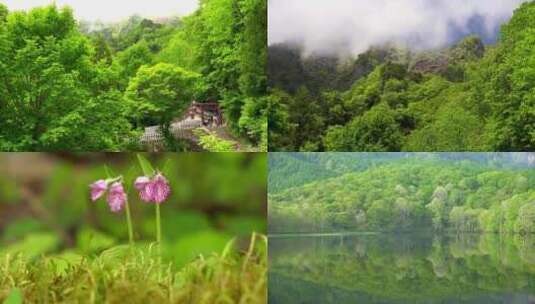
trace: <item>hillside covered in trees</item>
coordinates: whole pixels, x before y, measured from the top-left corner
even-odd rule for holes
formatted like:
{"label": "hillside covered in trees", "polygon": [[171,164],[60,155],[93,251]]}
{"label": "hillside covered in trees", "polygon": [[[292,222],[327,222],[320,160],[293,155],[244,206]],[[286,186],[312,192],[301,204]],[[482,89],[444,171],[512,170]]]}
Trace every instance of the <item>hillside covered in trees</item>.
{"label": "hillside covered in trees", "polygon": [[[532,153],[483,153],[473,154],[451,153],[435,154],[431,153],[355,154],[352,160],[354,166],[348,166],[351,162],[351,154],[341,154],[339,163],[337,153],[315,154],[304,154],[302,159],[296,158],[291,154],[280,153],[270,156],[269,171],[269,229],[271,233],[292,232],[367,231],[399,231],[426,230],[468,232],[516,233],[528,234],[535,233],[535,182],[534,157]],[[278,182],[284,176],[288,183]],[[302,173],[292,173],[302,168]],[[322,168],[331,168],[323,172]],[[333,163],[341,164],[334,167]]]}
{"label": "hillside covered in trees", "polygon": [[66,7],[60,8],[54,5],[34,8],[28,11],[11,11],[0,3],[0,151],[119,151],[144,149],[138,142],[146,127],[160,125],[166,138],[166,150],[190,150],[191,143],[171,137],[168,131],[169,125],[184,115],[192,102],[218,102],[223,111],[226,127],[224,136],[216,134],[200,142],[207,145],[206,149],[216,149],[230,139],[256,150],[265,150],[267,145],[266,90],[265,62],[266,54],[266,2],[259,0],[200,0],[198,10],[185,18],[164,18],[152,20],[136,16],[117,24],[92,23],[74,19],[72,8]]}
{"label": "hillside covered in trees", "polygon": [[512,18],[502,26],[496,45],[485,45],[478,36],[468,36],[449,48],[427,51],[404,49],[393,44],[377,45],[355,57],[314,54],[307,54],[299,43],[271,44],[268,50],[268,73],[270,93],[269,126],[269,151],[532,151],[535,147],[535,1],[529,1],[516,10]]}

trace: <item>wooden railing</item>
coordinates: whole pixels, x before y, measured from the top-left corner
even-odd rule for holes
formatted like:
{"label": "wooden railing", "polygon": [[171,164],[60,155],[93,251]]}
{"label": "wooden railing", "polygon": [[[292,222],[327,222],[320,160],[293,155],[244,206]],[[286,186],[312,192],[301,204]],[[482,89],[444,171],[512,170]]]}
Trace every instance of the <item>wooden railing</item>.
{"label": "wooden railing", "polygon": [[[198,139],[193,132],[193,130],[203,127],[210,129],[211,128],[218,128],[224,126],[223,114],[217,102],[204,102],[202,103],[193,101],[186,113],[179,122],[172,123],[170,127],[170,132],[176,139],[185,139],[197,143]],[[149,127],[146,127],[144,133],[140,139],[140,143],[152,150],[156,150],[164,145],[164,138],[159,126],[153,126]]]}

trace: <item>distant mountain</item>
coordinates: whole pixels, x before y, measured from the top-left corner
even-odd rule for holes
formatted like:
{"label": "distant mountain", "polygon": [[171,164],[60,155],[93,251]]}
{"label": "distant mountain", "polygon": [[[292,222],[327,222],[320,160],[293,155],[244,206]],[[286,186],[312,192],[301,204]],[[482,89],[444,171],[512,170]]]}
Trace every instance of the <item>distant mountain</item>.
{"label": "distant mountain", "polygon": [[[313,54],[304,57],[302,47],[297,44],[276,44],[268,47],[268,85],[272,88],[276,87],[290,93],[295,93],[299,87],[305,86],[311,92],[316,94],[326,90],[347,91],[358,80],[368,75],[378,66],[386,62],[392,62],[408,66],[413,71],[421,73],[444,74],[448,72],[448,67],[482,58],[485,52],[484,40],[476,36],[458,36],[463,38],[459,38],[453,46],[444,49],[421,51],[417,52],[397,47],[392,44],[387,44],[375,46],[353,58],[344,56]],[[456,38],[459,34],[453,34]]]}
{"label": "distant mountain", "polygon": [[267,66],[268,80],[268,86],[272,88],[276,87],[281,88],[288,92],[293,93],[301,86],[306,84],[305,83],[304,69],[302,64],[301,55],[302,51],[300,47],[296,45],[284,44],[277,44],[268,47],[268,62]]}
{"label": "distant mountain", "polygon": [[435,159],[456,162],[463,161],[472,162],[495,168],[535,168],[535,153],[407,153],[403,152],[397,153],[375,153],[371,152],[355,153],[269,153],[269,170],[268,179],[269,193],[276,193],[286,189],[342,175],[347,173],[363,171],[371,167],[376,167],[396,160],[412,158],[426,160]]}
{"label": "distant mountain", "polygon": [[333,90],[344,91],[349,89],[355,81],[366,76],[373,71],[375,67],[397,55],[399,51],[389,46],[374,47],[354,58],[331,55],[311,54],[303,57],[303,50],[298,44],[277,44],[269,46],[268,51],[268,86],[272,88],[277,87],[293,94],[299,87],[303,86],[307,87],[310,91],[316,93],[325,90]]}
{"label": "distant mountain", "polygon": [[323,164],[312,161],[308,156],[311,154],[289,153],[269,153],[269,166],[268,183],[269,191],[273,193],[293,187],[302,185],[313,181],[320,180],[336,176],[336,171],[328,169]]}

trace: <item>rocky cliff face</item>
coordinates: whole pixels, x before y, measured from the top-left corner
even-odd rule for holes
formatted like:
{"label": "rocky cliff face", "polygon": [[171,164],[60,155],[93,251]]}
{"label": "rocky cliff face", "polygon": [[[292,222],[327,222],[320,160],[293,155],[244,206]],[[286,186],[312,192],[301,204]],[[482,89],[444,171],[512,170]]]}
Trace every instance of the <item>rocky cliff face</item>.
{"label": "rocky cliff face", "polygon": [[461,65],[468,62],[480,59],[484,56],[485,50],[485,46],[480,38],[475,36],[471,36],[465,38],[452,47],[444,50],[429,51],[418,53],[411,61],[409,65],[411,71],[424,74],[429,73],[442,75],[447,73],[451,65]]}
{"label": "rocky cliff face", "polygon": [[268,50],[268,75],[270,87],[278,87],[290,92],[295,92],[300,86],[305,86],[312,92],[319,92],[325,90],[333,90],[344,91],[349,89],[358,79],[365,77],[381,64],[391,62],[408,66],[410,72],[425,74],[437,74],[450,77],[452,73],[452,66],[458,66],[482,58],[485,52],[485,45],[479,37],[469,36],[448,49],[415,52],[411,50],[397,47],[389,44],[373,47],[354,58],[344,58],[333,55],[313,55],[303,56],[301,48],[297,45],[287,44],[279,44],[270,46]]}

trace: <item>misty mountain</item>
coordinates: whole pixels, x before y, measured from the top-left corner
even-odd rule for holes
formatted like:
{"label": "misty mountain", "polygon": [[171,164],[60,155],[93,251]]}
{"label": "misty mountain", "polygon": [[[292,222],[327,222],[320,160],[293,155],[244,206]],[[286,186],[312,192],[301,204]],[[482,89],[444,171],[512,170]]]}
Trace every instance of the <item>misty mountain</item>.
{"label": "misty mountain", "polygon": [[355,57],[349,57],[345,55],[329,55],[315,54],[305,55],[303,47],[298,44],[276,44],[268,47],[268,85],[272,88],[280,88],[290,93],[295,93],[297,89],[303,86],[313,93],[317,93],[326,90],[347,91],[358,80],[368,75],[378,66],[386,62],[392,62],[404,65],[415,72],[436,74],[447,76],[448,67],[482,58],[485,51],[484,41],[477,36],[467,36],[459,40],[450,47],[442,49],[422,51],[417,52],[390,44],[385,44],[373,47]]}
{"label": "misty mountain", "polygon": [[354,58],[335,55],[327,55],[315,54],[304,56],[302,48],[295,44],[277,44],[268,47],[268,86],[272,88],[276,87],[281,88],[287,92],[294,93],[299,87],[304,86],[308,88],[311,92],[318,92],[324,90],[335,90],[344,91],[349,89],[354,82],[372,72],[375,67],[394,57],[401,51],[388,46],[373,47]]}

